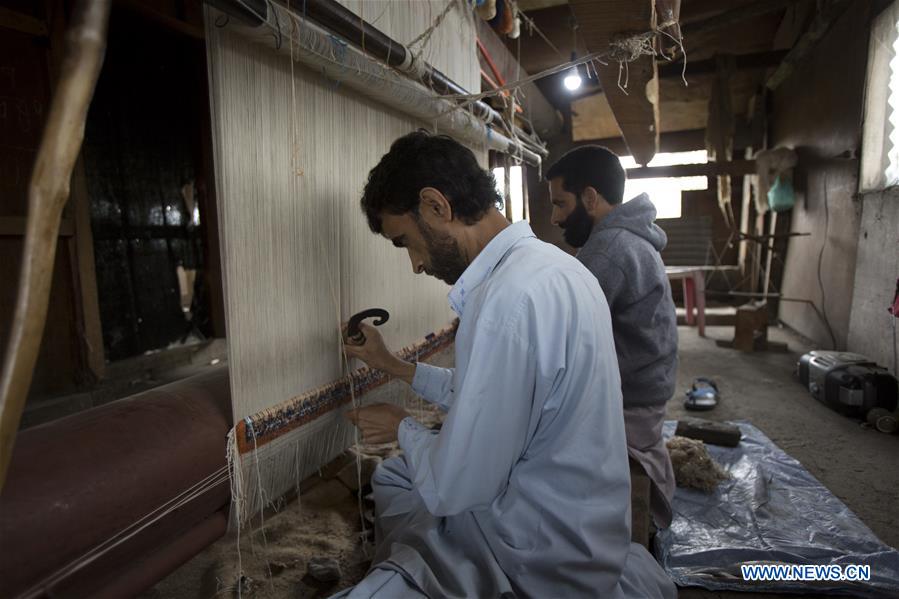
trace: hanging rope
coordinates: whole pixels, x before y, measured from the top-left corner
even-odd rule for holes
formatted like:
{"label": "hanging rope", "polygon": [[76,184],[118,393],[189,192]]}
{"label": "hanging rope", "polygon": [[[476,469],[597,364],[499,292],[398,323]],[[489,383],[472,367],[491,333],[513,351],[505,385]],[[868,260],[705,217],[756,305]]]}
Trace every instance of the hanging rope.
{"label": "hanging rope", "polygon": [[416,58],[421,54],[433,34],[456,4],[455,0],[449,0],[446,6],[434,20],[429,27],[416,37],[406,46],[410,49],[420,43],[420,48],[413,52]]}

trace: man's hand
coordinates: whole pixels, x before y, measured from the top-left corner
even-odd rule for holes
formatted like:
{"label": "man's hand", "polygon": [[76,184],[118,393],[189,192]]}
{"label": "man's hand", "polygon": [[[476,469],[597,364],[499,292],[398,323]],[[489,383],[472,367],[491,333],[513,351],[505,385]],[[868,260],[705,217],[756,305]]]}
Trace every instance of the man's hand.
{"label": "man's hand", "polygon": [[399,425],[409,414],[402,408],[395,405],[381,403],[355,409],[347,412],[345,416],[360,429],[364,442],[376,444],[389,443],[397,441]]}
{"label": "man's hand", "polygon": [[394,377],[403,379],[411,385],[416,366],[397,357],[387,348],[380,333],[375,327],[363,322],[360,326],[360,330],[365,337],[365,341],[358,345],[346,337],[346,332],[344,328],[344,351],[348,358],[358,358],[371,368],[382,370]]}

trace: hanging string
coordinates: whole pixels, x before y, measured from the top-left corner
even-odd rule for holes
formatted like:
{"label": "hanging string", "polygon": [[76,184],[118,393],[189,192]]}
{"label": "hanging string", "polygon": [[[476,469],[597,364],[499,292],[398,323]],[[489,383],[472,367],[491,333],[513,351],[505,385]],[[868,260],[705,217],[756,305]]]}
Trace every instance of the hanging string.
{"label": "hanging string", "polygon": [[[344,349],[340,295],[335,288],[329,269],[328,270],[328,283],[335,309],[337,334],[338,338],[338,359],[345,377],[348,381],[352,409],[358,409],[360,404],[355,394],[355,386],[352,373]],[[353,426],[354,444],[357,480],[357,504],[362,531],[362,536],[365,540],[367,532],[361,491],[362,487],[362,456],[358,427]],[[317,238],[321,257],[325,260],[328,256],[320,229],[316,228]],[[364,1],[360,9],[360,22],[362,33],[362,48],[365,52],[365,36]],[[291,50],[291,82],[293,93],[295,98],[296,82],[293,67],[293,53]],[[299,144],[298,133],[295,129],[293,144],[297,148]],[[340,260],[338,255],[337,266],[337,277],[340,281]],[[363,553],[368,557],[368,550],[366,545],[363,541]],[[293,34],[291,36],[291,46],[295,42]],[[339,227],[334,228],[339,232]],[[337,247],[341,247],[338,242]]]}
{"label": "hanging string", "polygon": [[[259,512],[260,522],[260,530],[263,541],[263,547],[268,578],[271,590],[274,592],[273,577],[271,570],[271,562],[267,540],[265,525],[265,507],[268,503],[265,498],[265,491],[262,484],[261,470],[259,464],[259,460],[257,438],[252,421],[248,422],[248,430],[252,437],[254,448],[253,452],[256,474],[258,490],[262,507]],[[241,588],[241,581],[242,573],[238,574],[237,588]],[[255,553],[255,550],[251,542],[251,548]]]}
{"label": "hanging string", "polygon": [[438,16],[434,19],[429,27],[407,44],[407,48],[412,49],[417,44],[421,45],[417,51],[412,51],[417,58],[425,48],[433,34],[456,4],[455,0],[448,0],[447,4]]}
{"label": "hanging string", "polygon": [[[476,101],[495,96],[518,88],[594,60],[606,65],[604,58],[616,61],[632,61],[645,54],[655,55],[656,53],[651,43],[646,43],[654,36],[664,32],[657,29],[653,29],[644,32],[621,38],[610,43],[608,48],[603,50],[586,54],[579,58],[574,59],[498,87],[478,93],[468,94],[434,94],[432,98],[461,101]],[[309,53],[317,56],[342,67],[347,66],[333,57],[319,52],[313,49],[308,49]],[[274,24],[241,0],[237,1],[259,17],[267,27],[273,28]],[[393,84],[403,86],[403,83],[387,77],[367,72],[368,77],[389,81]],[[641,51],[631,58],[624,58],[632,55],[632,48],[646,47],[646,51]],[[410,79],[404,84],[411,90],[418,91],[411,83]],[[393,71],[392,67],[385,65]]]}
{"label": "hanging string", "polygon": [[[366,67],[363,76],[377,86],[380,81],[392,87],[391,98],[420,107],[425,96],[432,100],[445,101],[444,107],[432,106],[434,113],[428,118],[433,119],[446,117],[455,119],[452,114],[469,109],[466,103],[471,103],[506,92],[519,93],[522,86],[576,66],[595,60],[607,65],[602,59],[612,57],[619,49],[611,47],[603,51],[587,54],[581,58],[561,64],[531,76],[509,83],[493,90],[488,90],[475,94],[440,95],[421,88],[406,73],[398,72],[388,65],[374,61],[381,65],[381,72]],[[334,44],[324,53],[314,43],[320,36],[309,34],[305,41],[313,44],[298,44],[306,53],[344,70],[350,66],[343,61],[341,56],[335,56]],[[491,123],[482,121],[477,126],[477,122],[461,119],[455,122],[463,128],[473,128],[480,132],[479,137],[488,136]],[[357,59],[352,67],[362,74],[363,64]],[[262,22],[268,27],[273,29],[276,25],[270,17]],[[299,16],[288,13],[281,16],[293,20],[300,20]],[[647,32],[632,37],[648,37],[656,33]],[[512,128],[506,123],[494,123],[508,130]],[[397,91],[405,92],[406,98],[395,95]],[[529,143],[539,145],[539,143],[529,139]],[[248,10],[253,11],[252,7],[247,6]],[[237,0],[244,5],[244,0]],[[295,33],[297,28],[290,28]]]}
{"label": "hanging string", "polygon": [[[295,175],[303,177],[304,171],[300,163],[298,138],[297,118],[296,89],[294,70],[294,63],[296,59],[294,53],[296,44],[295,41],[294,29],[298,24],[291,18],[290,45],[290,66],[291,88],[291,113],[290,117],[292,129],[294,133],[294,140],[292,144],[292,160]],[[287,0],[287,9],[290,13],[290,0]],[[303,0],[303,10],[305,15],[305,0]]]}
{"label": "hanging string", "polygon": [[531,18],[522,11],[519,6],[518,14],[524,21],[531,36],[535,31],[551,49],[561,58],[565,58],[564,54],[558,49],[552,41],[551,42],[544,33]]}

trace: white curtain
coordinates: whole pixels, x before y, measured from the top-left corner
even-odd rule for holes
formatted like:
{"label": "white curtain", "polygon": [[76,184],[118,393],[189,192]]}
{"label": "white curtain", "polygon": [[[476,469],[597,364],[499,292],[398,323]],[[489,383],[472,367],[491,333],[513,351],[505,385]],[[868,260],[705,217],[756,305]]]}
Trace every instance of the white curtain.
{"label": "white curtain", "polygon": [[899,58],[896,51],[899,38],[899,2],[894,2],[873,21],[870,39],[863,130],[860,191],[865,192],[879,190],[899,184]]}

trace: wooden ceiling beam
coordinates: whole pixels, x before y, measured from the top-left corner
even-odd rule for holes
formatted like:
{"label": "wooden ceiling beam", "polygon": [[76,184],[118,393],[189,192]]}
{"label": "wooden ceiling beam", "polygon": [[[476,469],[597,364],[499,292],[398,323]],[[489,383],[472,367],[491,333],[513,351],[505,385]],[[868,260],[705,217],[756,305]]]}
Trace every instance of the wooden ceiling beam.
{"label": "wooden ceiling beam", "polygon": [[631,168],[626,170],[628,179],[682,177],[705,176],[718,176],[722,175],[741,176],[756,173],[755,160],[733,160],[729,161],[710,162],[703,164],[687,164],[668,166]]}
{"label": "wooden ceiling beam", "polygon": [[[607,66],[596,65],[601,85],[630,152],[638,163],[647,164],[657,152],[659,135],[658,86],[657,68],[653,55],[643,55],[619,68],[619,64],[611,60]],[[643,33],[653,29],[653,0],[642,0],[624,5],[617,0],[570,0],[571,9],[577,21],[579,30],[590,52],[603,51],[609,47],[610,42],[620,37]],[[628,84],[625,92],[619,86],[619,77],[623,80],[625,66]]]}
{"label": "wooden ceiling beam", "polygon": [[[681,152],[705,149],[705,129],[697,129],[660,134],[659,152]],[[624,141],[621,137],[577,141],[573,143],[573,148],[585,145],[598,145],[606,147],[619,156],[629,155],[629,151]]]}
{"label": "wooden ceiling beam", "polygon": [[[706,149],[705,141],[706,135],[705,129],[693,129],[689,130],[669,132],[660,134],[659,152],[663,153],[684,152]],[[599,139],[583,140],[572,143],[574,148],[584,145],[600,145],[608,148],[619,156],[629,155],[628,148],[621,137]],[[738,119],[734,143],[735,149],[742,149],[753,145],[752,132],[748,123],[742,118]]]}
{"label": "wooden ceiling beam", "polygon": [[789,78],[806,56],[810,54],[818,43],[830,29],[834,23],[848,8],[851,3],[849,0],[832,0],[825,4],[822,10],[816,13],[815,18],[809,28],[799,39],[766,83],[767,88],[773,91]]}
{"label": "wooden ceiling beam", "polygon": [[685,38],[698,32],[725,27],[741,23],[747,20],[772,13],[784,10],[801,0],[758,0],[704,19],[683,24],[681,28]]}
{"label": "wooden ceiling beam", "polygon": [[[788,50],[774,50],[770,51],[734,55],[736,70],[748,70],[772,68],[779,66],[787,54]],[[717,59],[709,59],[700,61],[688,62],[686,72],[688,77],[696,75],[714,74],[716,70]],[[683,65],[681,61],[677,61],[659,65],[658,72],[660,78],[681,78],[683,71]]]}

